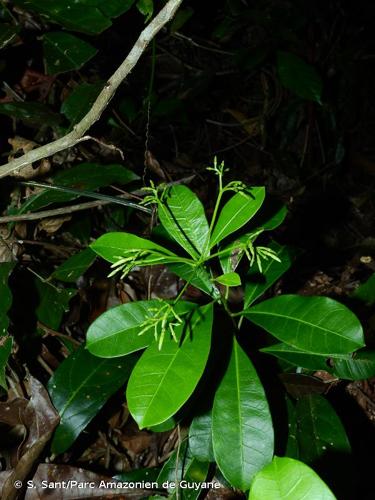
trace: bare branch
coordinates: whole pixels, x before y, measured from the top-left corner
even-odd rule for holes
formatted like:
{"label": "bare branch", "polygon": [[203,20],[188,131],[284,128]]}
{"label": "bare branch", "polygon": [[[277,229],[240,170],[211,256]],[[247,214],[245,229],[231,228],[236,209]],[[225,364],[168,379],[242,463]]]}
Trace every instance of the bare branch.
{"label": "bare branch", "polygon": [[86,132],[100,117],[114,95],[119,86],[135,66],[148,45],[157,34],[173,17],[183,0],[169,0],[163,8],[158,14],[145,28],[123,62],[115,72],[109,79],[90,110],[79,123],[75,125],[72,131],[64,136],[52,142],[32,150],[20,157],[11,161],[0,167],[0,178],[6,177],[15,171],[20,171],[26,166],[34,162],[50,156],[58,152],[74,146],[80,142],[88,139],[88,137],[83,137]]}

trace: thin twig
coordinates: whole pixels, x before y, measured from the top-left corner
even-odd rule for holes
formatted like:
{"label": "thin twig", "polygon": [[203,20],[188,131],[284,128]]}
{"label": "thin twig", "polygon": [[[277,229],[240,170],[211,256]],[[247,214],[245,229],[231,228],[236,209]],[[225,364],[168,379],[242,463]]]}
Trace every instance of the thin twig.
{"label": "thin twig", "polygon": [[90,110],[79,123],[74,126],[72,131],[60,138],[54,141],[32,150],[20,157],[11,161],[0,167],[0,178],[8,176],[15,171],[19,171],[23,168],[32,163],[74,146],[88,138],[83,136],[86,132],[100,117],[114,95],[119,86],[135,66],[148,45],[162,28],[170,21],[181,4],[183,0],[169,0],[163,8],[158,14],[145,28],[141,33],[138,39],[123,62],[109,79]]}

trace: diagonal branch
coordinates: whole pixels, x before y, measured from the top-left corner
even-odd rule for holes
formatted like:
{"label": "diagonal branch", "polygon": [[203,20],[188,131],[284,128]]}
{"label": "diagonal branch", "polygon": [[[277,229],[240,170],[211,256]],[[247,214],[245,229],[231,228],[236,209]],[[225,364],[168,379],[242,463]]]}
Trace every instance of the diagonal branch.
{"label": "diagonal branch", "polygon": [[123,62],[115,72],[109,79],[90,110],[79,123],[74,126],[73,130],[64,136],[54,141],[32,150],[20,157],[11,161],[0,167],[0,178],[6,177],[15,171],[21,171],[26,166],[41,159],[46,158],[58,152],[70,148],[90,137],[84,137],[85,132],[98,120],[114,95],[119,86],[135,66],[148,45],[157,34],[173,17],[183,0],[169,0],[163,8],[158,14],[145,28]]}

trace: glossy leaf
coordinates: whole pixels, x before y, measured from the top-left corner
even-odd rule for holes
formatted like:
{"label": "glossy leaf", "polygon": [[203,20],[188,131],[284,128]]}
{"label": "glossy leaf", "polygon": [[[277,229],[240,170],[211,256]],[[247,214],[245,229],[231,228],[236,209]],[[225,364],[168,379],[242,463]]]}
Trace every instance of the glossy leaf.
{"label": "glossy leaf", "polygon": [[138,0],[136,4],[137,9],[146,17],[145,22],[149,21],[153,14],[154,6],[153,0]]}
{"label": "glossy leaf", "polygon": [[[92,163],[82,163],[82,164],[60,172],[53,176],[52,180],[54,185],[76,188],[80,190],[93,190],[113,184],[126,184],[138,179],[138,176],[128,169],[119,164],[104,165]],[[29,197],[20,208],[19,213],[38,210],[53,203],[63,203],[78,198],[79,194],[51,190],[46,189]]]}
{"label": "glossy leaf", "polygon": [[220,292],[213,282],[208,270],[202,266],[197,267],[184,263],[174,263],[172,264],[168,264],[168,268],[178,276],[193,286],[206,293],[212,297],[217,299],[220,295]]}
{"label": "glossy leaf", "polygon": [[178,328],[181,346],[171,338],[166,336],[160,351],[156,342],[152,344],[143,354],[132,373],[127,388],[127,399],[129,410],[133,417],[141,428],[159,424],[165,421],[179,410],[192,394],[204,371],[210,349],[213,310],[212,304],[198,308],[189,319],[185,330],[185,324]]}
{"label": "glossy leaf", "polygon": [[[90,326],[87,332],[87,347],[90,352],[97,356],[106,358],[122,356],[146,348],[154,339],[154,332],[152,328],[140,335],[141,325],[148,319],[154,316],[156,310],[160,309],[164,306],[164,302],[155,299],[147,301],[139,301],[128,303],[109,309],[95,320]],[[194,304],[187,302],[181,301],[174,307],[178,314],[182,314],[189,311],[194,308]]]}
{"label": "glossy leaf", "polygon": [[373,306],[375,303],[375,272],[366,282],[362,284],[356,289],[352,295],[355,298],[363,302],[368,306]]}
{"label": "glossy leaf", "polygon": [[83,83],[74,88],[70,95],[63,101],[61,108],[61,113],[63,113],[70,122],[71,126],[79,122],[87,113],[91,109],[92,105],[98,96],[103,87],[103,83],[88,84],[90,83]]}
{"label": "glossy leaf", "polygon": [[272,460],[274,443],[272,420],[264,390],[253,365],[248,357],[235,340],[230,361],[225,374],[217,390],[215,397],[212,416],[213,449],[217,464],[226,479],[235,487],[244,490],[248,489],[255,474],[266,464]]}
{"label": "glossy leaf", "polygon": [[277,68],[282,85],[296,94],[300,97],[321,103],[321,97],[323,85],[321,78],[313,66],[307,63],[296,55],[286,52],[279,51],[277,55]]}
{"label": "glossy leaf", "polygon": [[304,351],[323,355],[346,354],[358,349],[364,345],[363,332],[361,325],[357,317],[347,307],[332,299],[324,297],[289,295],[282,295],[263,302],[245,310],[244,315],[251,321],[264,329],[283,342]]}
{"label": "glossy leaf", "polygon": [[135,356],[128,356],[124,358],[112,360],[100,359],[92,355],[82,346],[62,362],[52,376],[48,384],[48,389],[52,402],[59,413],[61,420],[55,432],[52,443],[52,452],[56,454],[62,453],[70,447],[81,432],[99,411],[111,395],[117,391],[127,380],[136,360]]}
{"label": "glossy leaf", "polygon": [[336,500],[334,495],[328,487],[310,467],[295,459],[275,456],[271,463],[262,469],[256,476],[251,487],[249,494],[249,500]]}
{"label": "glossy leaf", "polygon": [[12,42],[15,38],[20,29],[18,26],[14,26],[10,24],[6,23],[1,23],[0,26],[0,49],[4,48],[7,45]]}
{"label": "glossy leaf", "polygon": [[313,463],[321,457],[329,452],[349,454],[351,450],[349,442],[344,428],[339,418],[331,404],[322,396],[315,394],[311,394],[298,400],[296,406],[296,413],[298,432],[298,441],[299,445],[300,459],[308,463]]}
{"label": "glossy leaf", "polygon": [[79,69],[95,55],[96,55],[97,51],[93,46],[77,37],[73,35],[63,32],[50,32],[44,36],[43,39],[44,55],[47,73],[50,75],[55,75],[70,71]]}
{"label": "glossy leaf", "polygon": [[52,277],[58,280],[65,282],[72,283],[76,282],[79,277],[83,275],[86,270],[91,266],[95,259],[97,255],[89,248],[85,249],[73,255],[65,261],[52,273]]}
{"label": "glossy leaf", "polygon": [[223,274],[215,278],[215,281],[225,286],[233,287],[242,285],[241,284],[241,279],[239,275],[237,273],[233,272],[230,272]]}
{"label": "glossy leaf", "polygon": [[203,206],[198,197],[188,188],[182,185],[177,185],[168,189],[162,203],[158,203],[158,215],[161,223],[172,238],[187,252],[195,259],[198,259],[207,249],[209,234],[209,229]]}
{"label": "glossy leaf", "polygon": [[6,115],[12,118],[19,119],[27,124],[36,125],[43,125],[56,126],[60,124],[62,120],[60,115],[52,111],[47,105],[37,102],[10,102],[6,103],[0,103],[0,114]]}
{"label": "glossy leaf", "polygon": [[346,359],[331,359],[333,375],[334,374],[341,379],[356,380],[364,380],[375,376],[375,351],[361,350]]}
{"label": "glossy leaf", "polygon": [[286,395],[287,416],[288,420],[288,434],[285,452],[285,456],[292,458],[299,459],[299,449],[297,433],[297,421],[296,417],[295,406],[291,399]]}
{"label": "glossy leaf", "polygon": [[324,356],[305,352],[283,343],[278,343],[271,346],[261,349],[261,351],[270,354],[291,364],[297,366],[310,370],[320,370],[329,371],[328,356]]}
{"label": "glossy leaf", "polygon": [[69,307],[69,302],[77,292],[77,289],[65,288],[59,288],[46,281],[35,279],[35,283],[39,299],[39,303],[35,311],[39,321],[45,325],[55,330],[59,329],[64,313],[68,311]]}
{"label": "glossy leaf", "polygon": [[266,207],[262,206],[262,210],[258,213],[253,222],[256,224],[256,227],[262,228],[266,231],[270,231],[275,229],[281,225],[284,221],[287,215],[288,211],[286,206],[280,203],[279,203],[273,201],[265,205]]}
{"label": "glossy leaf", "polygon": [[279,245],[277,242],[273,241],[267,246],[273,250],[281,262],[270,259],[263,263],[262,273],[258,272],[255,268],[250,269],[246,276],[244,304],[244,308],[247,308],[278,280],[291,266],[295,257],[296,251],[292,248],[287,246]]}
{"label": "glossy leaf", "polygon": [[201,462],[214,462],[215,460],[213,452],[212,437],[212,417],[211,410],[203,414],[197,415],[193,420],[189,429],[189,447],[192,455]]}
{"label": "glossy leaf", "polygon": [[210,240],[210,248],[211,248],[222,240],[242,227],[254,216],[261,206],[265,197],[265,189],[262,187],[255,187],[249,189],[244,192],[240,192],[233,195],[227,203],[222,208],[212,233]]}

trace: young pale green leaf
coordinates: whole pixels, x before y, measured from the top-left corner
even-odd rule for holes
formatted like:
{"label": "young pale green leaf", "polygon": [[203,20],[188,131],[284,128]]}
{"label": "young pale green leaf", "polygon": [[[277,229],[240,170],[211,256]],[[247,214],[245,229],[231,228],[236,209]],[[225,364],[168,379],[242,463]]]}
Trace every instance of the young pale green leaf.
{"label": "young pale green leaf", "polygon": [[91,266],[95,259],[97,255],[89,248],[87,248],[75,254],[62,263],[52,274],[52,277],[56,279],[64,282],[73,283]]}
{"label": "young pale green leaf", "polygon": [[363,302],[368,306],[373,306],[375,303],[375,273],[373,273],[371,277],[364,283],[357,288],[352,295],[355,298]]}
{"label": "young pale green leaf", "polygon": [[[104,165],[92,163],[82,163],[82,164],[60,172],[53,176],[53,185],[61,186],[83,190],[95,190],[99,188],[108,186],[114,183],[123,185],[138,179],[138,176],[128,169],[119,164]],[[46,189],[30,197],[23,203],[18,213],[23,213],[38,210],[53,203],[63,203],[78,198],[79,194],[51,190]]]}
{"label": "young pale green leaf", "polygon": [[77,37],[73,35],[63,32],[50,32],[44,36],[43,39],[44,54],[47,73],[49,75],[55,75],[66,72],[79,69],[87,62],[96,55],[97,51],[93,46]]}
{"label": "young pale green leaf", "polygon": [[321,104],[321,97],[323,84],[321,79],[315,68],[294,54],[280,51],[277,55],[277,68],[282,85],[304,99],[315,101]]}
{"label": "young pale green leaf", "polygon": [[67,288],[59,288],[45,281],[36,278],[35,283],[39,299],[39,303],[35,311],[38,320],[45,325],[55,330],[59,329],[64,313],[68,311],[69,307],[69,302],[77,292],[77,289]]}
{"label": "young pale green leaf", "polygon": [[345,354],[350,353],[364,346],[363,330],[358,318],[344,305],[330,298],[317,296],[281,295],[263,302],[244,311],[244,315],[251,321],[264,329],[281,341],[303,351],[330,356],[337,354]]}
{"label": "young pale green leaf", "polygon": [[8,280],[11,273],[15,265],[15,262],[2,262],[0,265],[0,337],[6,335],[8,330],[9,323],[9,319],[7,313],[11,306],[12,302],[12,295],[8,284]]}
{"label": "young pale green leaf", "polygon": [[274,440],[272,421],[265,393],[256,371],[249,358],[234,339],[233,348],[230,361],[225,374],[217,390],[215,397],[212,416],[212,426],[213,448],[216,461],[225,478],[235,487],[244,490],[248,489],[256,473],[266,464],[272,460]]}
{"label": "young pale green leaf", "polygon": [[11,24],[5,23],[1,23],[0,26],[0,49],[4,48],[4,47],[10,43],[15,39],[17,34],[20,30],[20,26],[12,26]]}
{"label": "young pale green leaf", "polygon": [[356,380],[364,380],[375,376],[375,351],[365,350],[361,350],[346,359],[343,358],[339,359],[331,359],[333,374],[341,379]]}
{"label": "young pale green leaf", "polygon": [[189,429],[189,449],[194,457],[201,462],[214,462],[215,460],[213,452],[212,437],[212,415],[211,410],[203,414],[197,415],[193,420]]}
{"label": "young pale green leaf", "polygon": [[12,338],[7,336],[0,336],[0,386],[6,390],[7,390],[7,385],[5,375],[5,370],[12,348]]}
{"label": "young pale green leaf", "polygon": [[221,211],[212,233],[210,240],[210,248],[211,248],[222,240],[242,227],[254,216],[261,206],[265,197],[265,189],[262,187],[254,187],[241,192],[236,193],[224,206]]}
{"label": "young pale green leaf", "polygon": [[85,82],[75,87],[69,96],[63,101],[61,108],[61,113],[65,115],[70,122],[71,127],[82,119],[87,113],[91,109],[92,105],[98,96],[103,87],[103,83],[98,83],[90,84]]}
{"label": "young pale green leaf", "polygon": [[52,111],[47,105],[39,102],[9,102],[9,103],[0,103],[0,114],[8,116],[14,119],[18,119],[27,124],[34,125],[48,125],[54,127],[58,126],[61,123],[62,119],[61,115]]}
{"label": "young pale green leaf", "polygon": [[241,279],[239,275],[235,272],[229,272],[224,274],[223,274],[215,278],[215,281],[225,286],[233,287],[240,286],[241,284]]}
{"label": "young pale green leaf", "polygon": [[59,413],[61,420],[55,432],[52,443],[52,452],[56,454],[62,453],[70,447],[81,432],[99,411],[111,395],[117,391],[127,380],[136,360],[135,356],[128,356],[124,358],[112,360],[100,359],[92,355],[82,346],[62,362],[49,381],[48,386],[49,393],[53,404]]}
{"label": "young pale green leaf", "polygon": [[[154,339],[154,330],[150,329],[139,336],[142,324],[148,319],[154,317],[156,311],[162,309],[166,303],[156,300],[140,301],[125,304],[109,309],[95,320],[90,326],[87,332],[87,347],[90,352],[97,356],[107,358],[123,356],[145,348],[151,344]],[[181,301],[175,307],[177,314],[183,314],[193,309],[195,305],[189,302]]]}
{"label": "young pale green leaf", "polygon": [[271,250],[273,250],[281,262],[279,262],[271,258],[263,264],[262,274],[253,268],[250,269],[246,276],[244,304],[244,308],[247,308],[278,280],[291,266],[296,254],[295,250],[291,247],[280,245],[277,242],[273,241],[268,245]]}
{"label": "young pale green leaf", "polygon": [[160,351],[156,342],[152,344],[143,354],[132,373],[127,389],[127,399],[129,410],[133,417],[141,428],[159,424],[165,421],[179,410],[192,394],[204,371],[210,349],[213,314],[213,305],[209,304],[198,308],[191,316],[186,323],[175,329],[179,331],[180,343],[175,342],[170,336],[166,337]]}
{"label": "young pale green leaf", "polygon": [[203,206],[198,197],[187,187],[183,185],[178,185],[168,188],[164,196],[163,201],[158,203],[158,215],[161,223],[172,238],[188,253],[197,260],[207,249],[209,234],[209,229]]}
{"label": "young pale green leaf", "polygon": [[351,448],[344,428],[339,418],[331,404],[322,396],[315,394],[310,394],[298,400],[296,406],[296,414],[298,433],[299,455],[301,460],[308,463],[313,463],[329,452],[350,454]]}
{"label": "young pale green leaf", "polygon": [[271,346],[261,349],[260,350],[276,357],[293,365],[307,369],[316,371],[317,370],[331,371],[328,362],[328,355],[324,356],[303,351],[284,343],[278,343]]}
{"label": "young pale green leaf", "polygon": [[337,500],[328,487],[310,467],[295,459],[275,456],[272,462],[261,470],[256,476],[251,487],[249,494],[249,500]]}
{"label": "young pale green leaf", "polygon": [[186,263],[174,263],[172,264],[168,264],[168,268],[174,273],[181,278],[193,286],[206,293],[215,299],[220,297],[220,293],[213,281],[208,271],[205,267],[201,266],[197,267],[190,265]]}

